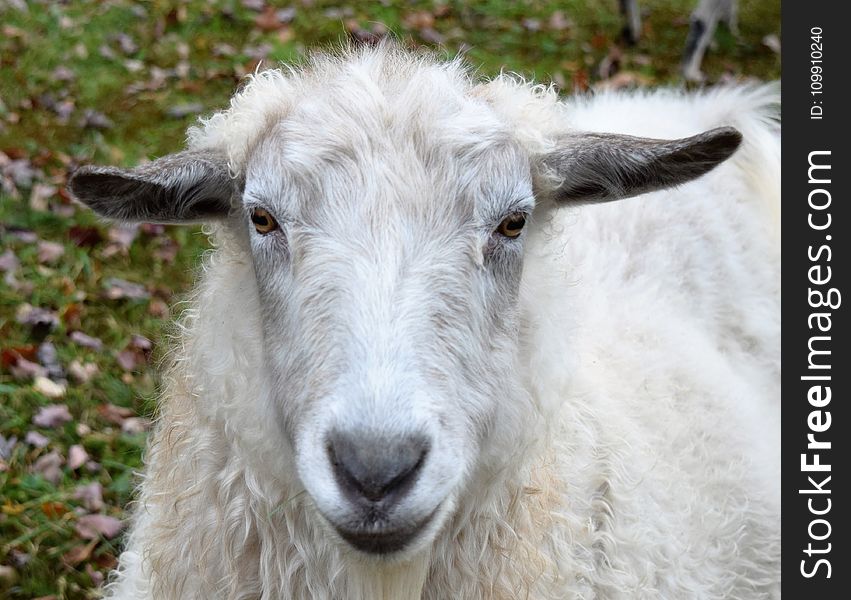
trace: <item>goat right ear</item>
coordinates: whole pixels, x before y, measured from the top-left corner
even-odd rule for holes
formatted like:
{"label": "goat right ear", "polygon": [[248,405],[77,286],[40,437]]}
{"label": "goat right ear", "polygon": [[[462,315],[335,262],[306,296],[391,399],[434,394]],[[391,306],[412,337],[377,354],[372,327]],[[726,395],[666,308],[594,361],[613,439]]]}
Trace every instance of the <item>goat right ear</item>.
{"label": "goat right ear", "polygon": [[73,195],[100,215],[115,220],[132,222],[179,223],[202,221],[227,216],[236,187],[234,179],[229,175],[226,155],[212,151],[189,150],[163,157],[147,164],[131,169],[112,167],[84,166],[76,170],[69,179],[68,188]]}

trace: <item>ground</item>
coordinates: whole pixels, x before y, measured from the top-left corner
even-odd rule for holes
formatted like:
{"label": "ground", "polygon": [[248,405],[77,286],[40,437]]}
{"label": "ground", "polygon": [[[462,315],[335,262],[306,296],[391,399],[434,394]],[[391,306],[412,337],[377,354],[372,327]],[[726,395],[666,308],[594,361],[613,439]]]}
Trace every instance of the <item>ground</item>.
{"label": "ground", "polygon": [[[436,47],[448,57],[460,51],[485,77],[506,68],[543,81],[554,81],[564,94],[607,86],[681,85],[677,68],[687,32],[692,0],[645,0],[643,38],[632,48],[621,41],[622,22],[615,0],[581,1],[405,2],[398,0],[344,4],[320,0],[275,4],[260,0],[79,0],[75,2],[0,0],[0,351],[0,596],[12,598],[93,598],[120,551],[122,527],[157,398],[158,370],[168,344],[170,319],[180,312],[180,297],[190,288],[199,256],[208,246],[199,228],[148,226],[125,228],[101,222],[71,201],[64,189],[68,171],[83,163],[132,164],[180,149],[186,128],[201,114],[223,106],[245,73],[253,71],[259,61],[298,60],[307,49],[352,38],[366,44],[390,34],[406,45]],[[741,0],[739,36],[721,27],[704,65],[710,83],[748,78],[779,78],[779,0]]]}

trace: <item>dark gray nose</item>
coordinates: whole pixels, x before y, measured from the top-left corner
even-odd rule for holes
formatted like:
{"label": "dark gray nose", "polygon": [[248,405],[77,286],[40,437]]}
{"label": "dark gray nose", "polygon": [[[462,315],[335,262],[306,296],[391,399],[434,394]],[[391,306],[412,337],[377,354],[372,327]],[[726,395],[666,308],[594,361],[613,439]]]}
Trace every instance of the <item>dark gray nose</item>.
{"label": "dark gray nose", "polygon": [[411,435],[398,438],[364,434],[334,432],[328,437],[327,448],[338,484],[344,493],[355,503],[383,501],[395,502],[407,493],[413,485],[430,449],[430,441],[423,435]]}

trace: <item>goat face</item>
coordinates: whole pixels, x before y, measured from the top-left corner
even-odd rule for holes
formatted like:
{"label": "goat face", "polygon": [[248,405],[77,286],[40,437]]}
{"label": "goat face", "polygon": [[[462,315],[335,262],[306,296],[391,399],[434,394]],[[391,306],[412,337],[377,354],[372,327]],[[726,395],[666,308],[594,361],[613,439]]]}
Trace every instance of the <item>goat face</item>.
{"label": "goat face", "polygon": [[[299,477],[318,509],[343,539],[364,552],[384,554],[413,549],[428,541],[448,514],[494,431],[521,392],[513,374],[518,327],[517,308],[526,222],[534,205],[529,159],[495,116],[480,103],[469,101],[430,116],[373,105],[297,108],[259,143],[248,161],[243,206],[263,314],[268,370],[273,374],[282,430],[292,445]],[[317,132],[315,122],[327,125]]]}

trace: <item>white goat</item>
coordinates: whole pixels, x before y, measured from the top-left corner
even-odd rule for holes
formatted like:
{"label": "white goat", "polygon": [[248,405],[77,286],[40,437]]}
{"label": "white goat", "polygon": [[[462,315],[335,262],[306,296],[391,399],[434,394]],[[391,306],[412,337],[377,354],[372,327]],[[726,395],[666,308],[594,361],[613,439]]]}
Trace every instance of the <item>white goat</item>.
{"label": "white goat", "polygon": [[[314,58],[303,68],[258,72],[222,111],[190,130],[188,150],[133,169],[83,167],[70,180],[74,195],[109,219],[164,222],[212,221],[216,250],[208,258],[166,387],[129,538],[107,596],[120,599],[553,598],[765,598],[779,595],[779,254],[777,234],[779,141],[772,88],[736,88],[689,96],[668,92],[558,101],[553,90],[506,76],[477,83],[458,61],[446,63],[386,46]],[[730,161],[694,183],[674,188],[709,171],[732,155]]]}

